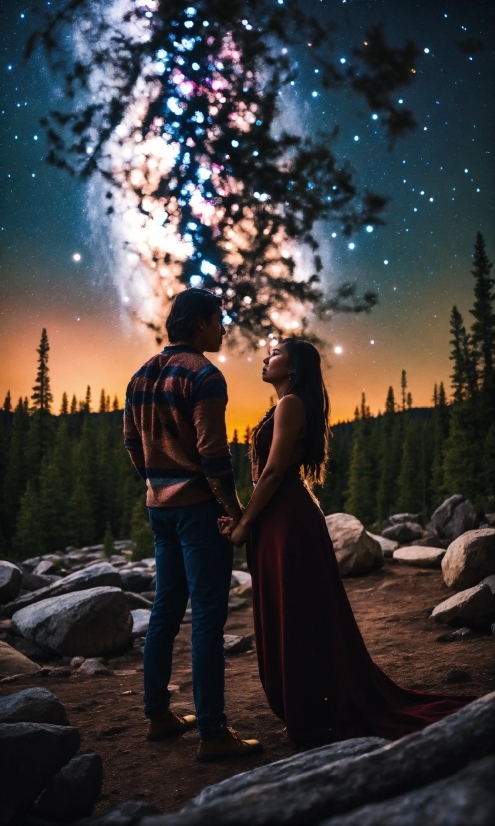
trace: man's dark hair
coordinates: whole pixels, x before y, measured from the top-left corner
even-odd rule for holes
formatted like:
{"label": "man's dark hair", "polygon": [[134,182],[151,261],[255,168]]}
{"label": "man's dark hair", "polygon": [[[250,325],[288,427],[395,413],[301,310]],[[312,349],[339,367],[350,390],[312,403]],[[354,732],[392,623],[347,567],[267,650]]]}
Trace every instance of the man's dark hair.
{"label": "man's dark hair", "polygon": [[165,325],[170,343],[174,343],[182,340],[189,341],[193,339],[198,327],[198,318],[203,318],[206,322],[210,321],[213,314],[222,304],[221,298],[207,290],[198,288],[190,288],[175,296]]}

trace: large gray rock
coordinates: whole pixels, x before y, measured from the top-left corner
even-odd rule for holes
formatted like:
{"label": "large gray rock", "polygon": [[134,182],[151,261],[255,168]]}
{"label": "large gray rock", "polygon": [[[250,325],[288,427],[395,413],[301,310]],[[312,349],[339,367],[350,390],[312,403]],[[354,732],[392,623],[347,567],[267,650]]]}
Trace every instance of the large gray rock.
{"label": "large gray rock", "polygon": [[440,537],[453,540],[469,529],[470,530],[476,526],[477,516],[476,512],[471,502],[465,499],[462,494],[454,494],[442,503],[435,511],[432,516],[430,526]]}
{"label": "large gray rock", "polygon": [[161,810],[153,804],[145,801],[125,801],[109,808],[101,815],[95,818],[83,820],[77,826],[138,826],[142,823],[145,824],[152,815],[161,815]]}
{"label": "large gray rock", "polygon": [[442,572],[444,581],[447,586],[456,590],[461,590],[477,584],[484,578],[495,573],[495,528],[480,529],[468,531],[453,541],[449,546],[442,562]]}
{"label": "large gray rock", "polygon": [[0,641],[0,680],[17,675],[26,675],[33,674],[40,671],[40,666],[12,647],[4,641]]}
{"label": "large gray rock", "polygon": [[0,560],[0,604],[7,603],[16,598],[21,588],[22,574],[20,570],[16,565],[4,560]]}
{"label": "large gray rock", "polygon": [[21,637],[10,635],[7,640],[8,644],[29,659],[38,664],[44,664],[49,662],[53,659],[53,655],[34,643]]}
{"label": "large gray rock", "polygon": [[30,640],[61,655],[91,657],[113,653],[125,647],[130,643],[132,635],[132,619],[124,592],[118,588],[106,587],[99,587],[47,599],[16,612],[12,619],[12,626],[15,631]]}
{"label": "large gray rock", "polygon": [[218,805],[223,799],[226,803],[233,797],[258,788],[288,780],[295,776],[316,771],[340,760],[373,752],[387,744],[387,740],[375,737],[355,738],[345,741],[316,748],[273,763],[268,764],[234,776],[202,790],[199,795],[186,804],[184,811],[197,808],[214,802]]}
{"label": "large gray rock", "polygon": [[426,728],[367,754],[345,758],[322,765],[309,771],[295,771],[279,781],[257,784],[244,790],[237,790],[230,796],[223,792],[217,801],[214,793],[222,784],[210,788],[208,801],[196,807],[187,806],[182,812],[147,821],[147,826],[269,826],[298,826],[302,824],[318,824],[324,819],[375,801],[384,800],[403,794],[454,774],[472,762],[493,753],[495,746],[495,692],[471,703],[463,709]]}
{"label": "large gray rock", "polygon": [[31,592],[36,591],[51,585],[55,582],[59,581],[63,578],[59,575],[45,575],[41,576],[33,573],[23,572],[21,586],[22,590]]}
{"label": "large gray rock", "polygon": [[408,522],[416,524],[419,523],[420,514],[404,513],[398,513],[400,514],[395,514],[388,517],[388,522],[390,526],[396,525]]}
{"label": "large gray rock", "polygon": [[54,558],[45,558],[37,565],[33,571],[33,574],[39,576],[51,575],[55,575],[60,572],[60,564],[55,564]]}
{"label": "large gray rock", "polygon": [[423,568],[440,568],[442,559],[446,553],[443,549],[434,548],[419,546],[407,546],[409,547],[399,549],[393,552],[393,558],[400,563]]}
{"label": "large gray rock", "polygon": [[480,584],[462,591],[450,597],[435,607],[430,618],[441,623],[449,623],[461,626],[466,625],[472,628],[483,629],[490,627],[491,623],[495,618],[495,596],[489,582],[481,582]]}
{"label": "large gray rock", "polygon": [[387,539],[395,541],[401,544],[413,542],[421,538],[423,534],[423,531],[421,525],[411,522],[401,522],[386,528],[382,532],[382,536]]}
{"label": "large gray rock", "polygon": [[0,723],[14,723],[18,722],[43,723],[58,725],[69,725],[65,709],[56,696],[46,689],[41,687],[33,687],[5,696],[0,696]]}
{"label": "large gray rock", "polygon": [[60,580],[46,587],[23,596],[5,606],[2,611],[2,615],[12,617],[14,613],[28,606],[53,597],[98,587],[107,586],[121,588],[122,584],[119,572],[107,562],[100,562],[75,572]]}
{"label": "large gray rock", "polygon": [[30,809],[34,801],[43,790],[53,775],[57,773],[76,753],[80,744],[79,731],[74,727],[31,723],[0,723],[0,809],[11,807],[15,812],[24,813]]}
{"label": "large gray rock", "polygon": [[373,534],[375,533],[368,532],[368,535],[373,539],[378,542],[381,548],[385,558],[389,557],[390,558],[395,550],[399,547],[399,543],[397,541],[388,539],[379,535]]}
{"label": "large gray rock", "polygon": [[145,636],[147,632],[151,614],[151,610],[140,608],[134,610],[130,611],[133,619],[133,627],[132,631],[133,637],[141,636]]}
{"label": "large gray rock", "polygon": [[334,548],[341,576],[357,576],[365,574],[374,569],[382,567],[384,563],[384,557],[380,544],[369,535],[360,521],[354,516],[343,513],[336,513],[325,517],[327,526]]}
{"label": "large gray rock", "polygon": [[121,570],[120,575],[122,582],[122,588],[126,591],[138,593],[149,590],[153,579],[153,575],[149,570],[141,569],[133,569],[129,570]]}
{"label": "large gray rock", "polygon": [[92,811],[101,791],[103,780],[103,769],[101,757],[97,754],[88,753],[76,756],[53,777],[37,802],[33,811],[35,815],[46,820],[61,823],[69,823],[91,815]]}
{"label": "large gray rock", "polygon": [[495,757],[491,755],[479,761],[475,761],[454,775],[386,801],[369,804],[346,814],[333,817],[320,822],[317,826],[492,826],[495,822]]}

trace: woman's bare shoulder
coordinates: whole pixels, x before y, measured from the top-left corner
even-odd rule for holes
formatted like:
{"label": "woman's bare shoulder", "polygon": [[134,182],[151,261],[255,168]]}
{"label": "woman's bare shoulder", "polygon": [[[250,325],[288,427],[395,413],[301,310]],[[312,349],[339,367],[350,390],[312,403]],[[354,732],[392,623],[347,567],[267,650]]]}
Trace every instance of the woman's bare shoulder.
{"label": "woman's bare shoulder", "polygon": [[295,394],[287,394],[280,399],[275,409],[275,413],[278,418],[282,417],[299,418],[303,423],[306,413],[304,404],[300,397]]}

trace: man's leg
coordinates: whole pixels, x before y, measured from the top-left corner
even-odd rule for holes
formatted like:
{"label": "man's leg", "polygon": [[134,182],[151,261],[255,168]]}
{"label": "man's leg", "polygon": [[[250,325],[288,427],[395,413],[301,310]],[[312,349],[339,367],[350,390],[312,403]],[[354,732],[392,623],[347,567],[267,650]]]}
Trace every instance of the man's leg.
{"label": "man's leg", "polygon": [[145,716],[152,720],[163,717],[167,712],[171,695],[168,689],[171,674],[173,645],[186,609],[188,597],[188,590],[181,543],[177,534],[176,525],[177,508],[149,508],[149,514],[155,542],[156,576],[156,595],[145,640],[144,655]]}
{"label": "man's leg", "polygon": [[193,688],[200,738],[205,741],[219,736],[226,723],[224,708],[225,660],[223,635],[228,613],[228,598],[232,571],[233,545],[218,533],[217,518],[223,514],[223,509],[214,501],[183,510],[177,523],[178,531],[183,549],[185,566],[192,608],[192,650]]}

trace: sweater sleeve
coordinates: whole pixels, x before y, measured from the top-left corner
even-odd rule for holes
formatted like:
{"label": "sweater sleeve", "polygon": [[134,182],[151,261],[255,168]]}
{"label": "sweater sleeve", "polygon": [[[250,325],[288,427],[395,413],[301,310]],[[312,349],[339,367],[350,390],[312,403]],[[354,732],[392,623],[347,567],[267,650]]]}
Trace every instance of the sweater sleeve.
{"label": "sweater sleeve", "polygon": [[144,452],[141,434],[134,417],[133,394],[132,380],[127,389],[124,410],[124,443],[133,464],[141,478],[146,481],[146,473]]}
{"label": "sweater sleeve", "polygon": [[226,407],[228,399],[226,383],[223,376],[215,366],[210,364],[198,373],[195,379],[193,395],[193,421],[197,438],[197,448],[200,455],[203,471],[216,499],[224,504],[224,495],[235,492],[235,483],[230,452],[228,444],[225,417]]}

